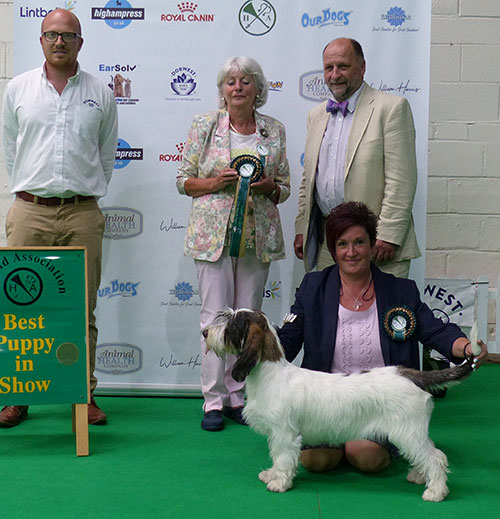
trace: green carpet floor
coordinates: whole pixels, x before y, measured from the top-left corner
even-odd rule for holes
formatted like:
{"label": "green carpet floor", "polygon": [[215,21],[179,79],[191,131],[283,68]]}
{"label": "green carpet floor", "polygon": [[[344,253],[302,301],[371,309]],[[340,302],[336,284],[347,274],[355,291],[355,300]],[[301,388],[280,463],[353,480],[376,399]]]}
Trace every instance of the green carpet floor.
{"label": "green carpet floor", "polygon": [[300,468],[293,489],[284,494],[271,494],[257,478],[258,472],[269,465],[266,440],[248,428],[227,421],[224,431],[211,434],[200,429],[201,399],[130,397],[97,397],[98,402],[108,415],[108,426],[90,426],[90,457],[76,457],[74,436],[71,432],[71,406],[32,406],[28,420],[14,429],[0,429],[0,513],[2,519],[21,518],[102,518],[257,519],[364,518],[487,519],[500,517],[500,365],[487,365],[462,384],[449,391],[445,399],[436,400],[430,435],[449,458],[451,472],[449,476],[450,495],[443,503],[426,503],[421,498],[423,488],[406,482],[407,464],[402,461],[394,461],[389,469],[379,475],[363,475],[346,466],[327,474],[310,474]]}

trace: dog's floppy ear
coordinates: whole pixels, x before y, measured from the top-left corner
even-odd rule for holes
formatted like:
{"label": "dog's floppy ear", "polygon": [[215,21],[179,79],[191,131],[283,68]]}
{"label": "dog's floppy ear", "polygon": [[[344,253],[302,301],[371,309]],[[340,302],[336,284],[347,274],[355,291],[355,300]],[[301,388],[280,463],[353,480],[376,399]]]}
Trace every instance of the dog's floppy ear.
{"label": "dog's floppy ear", "polygon": [[261,326],[254,323],[251,323],[248,328],[246,340],[234,366],[232,372],[232,377],[238,382],[243,382],[253,368],[260,360],[265,333]]}

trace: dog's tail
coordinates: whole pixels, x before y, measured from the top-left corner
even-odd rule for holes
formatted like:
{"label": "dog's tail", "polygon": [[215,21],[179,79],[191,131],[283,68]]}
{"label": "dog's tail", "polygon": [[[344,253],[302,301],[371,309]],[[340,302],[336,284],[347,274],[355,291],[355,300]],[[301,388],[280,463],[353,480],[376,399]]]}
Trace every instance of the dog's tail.
{"label": "dog's tail", "polygon": [[400,366],[397,368],[399,373],[413,382],[417,386],[426,391],[445,388],[458,384],[472,373],[473,369],[473,362],[472,358],[468,358],[461,364],[451,368],[439,370],[425,371],[420,371]]}

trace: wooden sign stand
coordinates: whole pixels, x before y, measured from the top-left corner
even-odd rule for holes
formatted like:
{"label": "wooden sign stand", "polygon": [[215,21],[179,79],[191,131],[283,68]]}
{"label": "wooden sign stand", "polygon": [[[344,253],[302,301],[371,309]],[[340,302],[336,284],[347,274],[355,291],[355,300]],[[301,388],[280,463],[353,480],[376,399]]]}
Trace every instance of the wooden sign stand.
{"label": "wooden sign stand", "polygon": [[72,429],[75,434],[76,432],[76,450],[77,456],[89,456],[89,445],[88,422],[88,404],[72,404]]}

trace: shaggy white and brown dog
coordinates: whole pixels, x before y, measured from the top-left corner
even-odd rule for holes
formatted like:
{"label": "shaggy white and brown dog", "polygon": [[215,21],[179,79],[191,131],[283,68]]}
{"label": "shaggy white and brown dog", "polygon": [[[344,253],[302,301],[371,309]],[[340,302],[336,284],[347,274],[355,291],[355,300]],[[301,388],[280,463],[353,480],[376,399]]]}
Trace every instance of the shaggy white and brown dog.
{"label": "shaggy white and brown dog", "polygon": [[219,312],[213,323],[203,331],[209,349],[220,355],[230,353],[238,355],[232,374],[237,381],[246,380],[247,400],[243,415],[253,429],[267,436],[273,466],[259,474],[259,479],[265,483],[269,491],[284,492],[292,487],[297,468],[301,446],[325,444],[339,445],[351,440],[368,439],[389,440],[412,466],[407,478],[409,482],[427,485],[422,497],[428,501],[441,501],[447,496],[447,457],[436,447],[427,434],[433,405],[431,396],[424,389],[444,387],[469,375],[472,370],[470,361],[448,370],[425,372],[392,366],[349,375],[325,373],[304,369],[287,362],[276,332],[262,312],[244,309],[234,311],[229,309]]}

